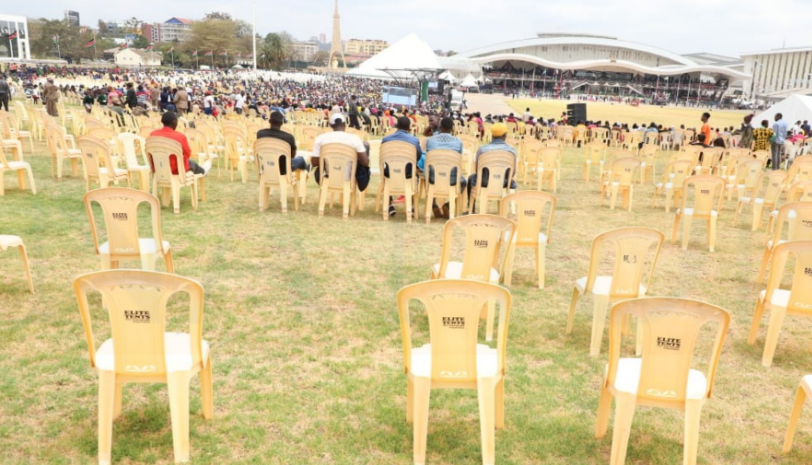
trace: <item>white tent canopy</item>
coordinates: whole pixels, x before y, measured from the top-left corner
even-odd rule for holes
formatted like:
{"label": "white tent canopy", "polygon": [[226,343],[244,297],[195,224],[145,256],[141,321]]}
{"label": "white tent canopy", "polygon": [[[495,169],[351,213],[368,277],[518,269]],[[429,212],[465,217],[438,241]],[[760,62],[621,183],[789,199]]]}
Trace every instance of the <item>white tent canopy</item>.
{"label": "white tent canopy", "polygon": [[456,79],[451,72],[447,71],[444,72],[438,76],[439,78],[440,79],[448,81],[452,83],[456,83]]}
{"label": "white tent canopy", "polygon": [[478,85],[477,81],[472,74],[468,74],[463,80],[461,84],[461,87],[478,87]]}
{"label": "white tent canopy", "polygon": [[769,120],[771,125],[774,120],[774,116],[778,113],[783,114],[783,118],[791,127],[794,122],[807,120],[812,122],[812,97],[800,95],[793,95],[775,104],[766,110],[754,117],[752,123],[754,127],[759,127],[762,120]]}
{"label": "white tent canopy", "polygon": [[369,59],[357,67],[347,72],[348,76],[368,77],[388,79],[412,79],[412,73],[405,70],[442,70],[436,55],[429,45],[414,34],[410,34]]}

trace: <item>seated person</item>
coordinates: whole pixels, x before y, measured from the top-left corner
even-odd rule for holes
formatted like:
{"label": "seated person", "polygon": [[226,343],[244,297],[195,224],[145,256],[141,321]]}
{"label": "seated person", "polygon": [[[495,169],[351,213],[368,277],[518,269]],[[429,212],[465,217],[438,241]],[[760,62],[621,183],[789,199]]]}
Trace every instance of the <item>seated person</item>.
{"label": "seated person", "polygon": [[[440,132],[427,140],[427,152],[434,150],[451,150],[463,154],[463,145],[462,141],[453,135],[454,126],[454,122],[450,117],[445,117],[440,120],[439,129]],[[459,175],[456,168],[451,171],[450,182],[450,186],[456,186],[458,175],[461,189],[466,189],[467,181],[465,177]],[[435,217],[449,218],[449,205],[447,202],[441,209],[435,204],[433,205]],[[425,172],[425,164],[426,158],[424,155],[418,162],[418,168]],[[434,184],[434,171],[430,168],[428,176],[428,184]]]}
{"label": "seated person", "polygon": [[[204,175],[211,169],[211,160],[207,160],[202,166],[190,159],[191,151],[187,138],[184,134],[177,131],[178,117],[176,113],[172,112],[165,112],[161,119],[164,128],[154,131],[149,135],[152,137],[163,137],[180,142],[182,149],[182,154],[185,172],[191,172],[197,175]],[[172,174],[179,175],[176,157],[170,157],[170,163]],[[151,170],[154,174],[154,165]]]}
{"label": "seated person", "polygon": [[[382,145],[391,142],[405,142],[415,146],[415,160],[417,164],[419,160],[424,159],[424,155],[418,138],[411,134],[410,130],[412,121],[408,116],[402,116],[398,118],[396,126],[397,132],[387,136],[382,139]],[[411,180],[413,173],[413,169],[410,165],[406,165],[406,178]],[[393,217],[396,213],[390,197],[389,215]],[[389,178],[389,166],[383,166],[383,176]]]}
{"label": "seated person", "polygon": [[[510,178],[510,189],[516,189],[517,185],[514,179],[517,167],[517,154],[514,148],[506,143],[506,136],[508,132],[507,126],[503,123],[497,123],[491,128],[492,140],[490,144],[480,147],[476,155],[477,174],[479,169],[479,160],[481,155],[493,151],[505,151],[511,153],[514,158],[514,166],[510,177],[505,176],[505,183],[504,188],[508,188],[508,181]],[[476,173],[469,176],[467,188],[469,199],[473,188],[477,186],[477,175]],[[488,187],[488,171],[483,172],[482,187]]]}
{"label": "seated person", "polygon": [[[270,129],[262,129],[257,132],[257,139],[266,138],[274,138],[279,139],[289,144],[291,148],[291,167],[294,171],[299,170],[305,170],[309,169],[306,160],[302,157],[297,155],[297,149],[295,140],[293,135],[280,129],[284,123],[284,115],[278,111],[273,111],[270,116]],[[287,175],[287,164],[284,156],[279,156],[279,170],[281,175]]]}
{"label": "seated person", "polygon": [[[320,175],[319,171],[320,153],[323,146],[329,144],[338,143],[350,146],[356,150],[358,163],[355,176],[357,185],[359,191],[364,191],[368,187],[370,179],[369,156],[368,158],[369,146],[356,135],[345,132],[346,128],[346,122],[342,113],[336,113],[331,115],[329,119],[333,132],[325,133],[320,135],[315,139],[314,144],[313,156],[311,158],[311,163],[314,168],[313,174],[318,184],[320,181]],[[346,177],[349,179],[349,172]]]}

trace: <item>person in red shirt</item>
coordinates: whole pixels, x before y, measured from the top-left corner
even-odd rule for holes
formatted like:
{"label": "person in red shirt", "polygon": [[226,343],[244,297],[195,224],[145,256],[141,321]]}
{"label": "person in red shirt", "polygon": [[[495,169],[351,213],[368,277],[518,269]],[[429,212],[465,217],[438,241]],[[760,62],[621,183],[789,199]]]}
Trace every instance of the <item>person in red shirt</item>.
{"label": "person in red shirt", "polygon": [[[202,166],[190,159],[191,151],[188,141],[185,135],[177,131],[178,117],[176,113],[171,111],[167,111],[163,115],[161,120],[164,127],[161,129],[153,131],[150,135],[152,137],[164,137],[179,142],[182,148],[182,154],[185,172],[190,171],[195,174],[204,175],[208,172],[211,166],[211,160],[207,160]],[[169,159],[171,168],[173,174],[178,174],[177,158],[173,157]]]}
{"label": "person in red shirt", "polygon": [[708,122],[711,116],[709,112],[704,112],[701,119],[703,125],[701,128],[700,133],[705,135],[703,143],[708,148],[712,143],[713,139],[711,133],[711,128]]}

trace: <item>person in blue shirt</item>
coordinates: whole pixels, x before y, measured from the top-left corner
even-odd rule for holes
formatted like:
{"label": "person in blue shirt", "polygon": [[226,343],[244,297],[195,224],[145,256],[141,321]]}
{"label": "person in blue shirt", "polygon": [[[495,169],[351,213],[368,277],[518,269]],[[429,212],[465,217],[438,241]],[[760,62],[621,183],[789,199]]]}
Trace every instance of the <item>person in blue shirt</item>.
{"label": "person in blue shirt", "polygon": [[[514,178],[516,173],[517,165],[517,154],[514,148],[506,142],[506,138],[508,130],[504,123],[497,123],[491,127],[492,141],[490,144],[480,147],[476,155],[477,173],[479,169],[478,163],[480,156],[491,151],[505,151],[511,153],[514,158],[514,167],[509,177],[505,175],[505,183],[504,188],[508,187],[508,180],[510,180],[510,189],[516,189],[517,185]],[[469,199],[471,195],[472,188],[477,186],[477,175],[476,173],[469,176],[467,189]],[[488,187],[488,172],[484,171],[481,187]]]}
{"label": "person in blue shirt", "polygon": [[780,165],[783,148],[787,138],[787,133],[789,129],[788,124],[783,120],[783,116],[780,112],[775,115],[775,123],[773,126],[774,139],[771,141],[772,169],[776,170],[780,169]]}
{"label": "person in blue shirt", "polygon": [[[401,116],[397,121],[396,127],[397,131],[392,134],[387,136],[382,139],[382,146],[389,142],[405,142],[415,146],[415,163],[424,157],[422,148],[418,138],[411,134],[411,119],[406,116]],[[413,165],[406,165],[406,178],[411,179],[413,175]],[[389,216],[393,216],[397,213],[393,204],[392,206],[393,199],[390,197]],[[389,166],[383,166],[383,176],[389,178]]]}
{"label": "person in blue shirt", "polygon": [[[463,145],[462,141],[453,135],[454,125],[454,121],[448,117],[440,119],[439,128],[440,132],[427,140],[426,153],[436,150],[451,150],[463,155]],[[435,202],[433,206],[435,217],[449,218],[449,204],[447,203],[440,209]],[[450,186],[457,186],[458,173],[456,168],[451,171],[450,180]],[[465,177],[459,175],[459,181],[462,190],[466,189],[467,183]],[[428,184],[434,184],[434,170],[430,169],[428,175]],[[421,171],[425,171],[425,156],[418,161],[418,167]]]}

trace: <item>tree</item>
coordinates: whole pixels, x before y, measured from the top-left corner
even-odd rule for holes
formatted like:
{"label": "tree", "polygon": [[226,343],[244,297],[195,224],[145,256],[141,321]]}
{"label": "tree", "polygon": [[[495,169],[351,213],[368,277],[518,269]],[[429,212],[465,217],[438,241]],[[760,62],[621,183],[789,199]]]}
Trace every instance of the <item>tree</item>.
{"label": "tree", "polygon": [[129,19],[124,22],[125,29],[128,34],[141,35],[141,29],[142,21],[133,16]]}
{"label": "tree", "polygon": [[135,48],[143,49],[150,45],[150,41],[145,37],[143,35],[139,35],[132,41],[132,46]]}
{"label": "tree", "polygon": [[239,19],[234,21],[237,30],[236,35],[238,38],[247,37],[251,37],[253,28],[252,29],[252,25],[245,21]]}
{"label": "tree", "polygon": [[289,58],[291,53],[292,48],[289,42],[286,42],[282,34],[278,33],[269,33],[262,42],[260,48],[262,56],[261,62],[265,68],[276,69],[280,68],[283,62]]}
{"label": "tree", "polygon": [[100,19],[98,22],[98,26],[99,34],[100,37],[105,37],[108,32],[108,30],[106,22]]}
{"label": "tree", "polygon": [[232,19],[231,15],[229,13],[221,12],[211,12],[206,14],[204,19],[207,20],[224,20],[231,21]]}
{"label": "tree", "polygon": [[82,35],[81,28],[71,27],[66,20],[61,20],[40,18],[36,20],[29,20],[29,43],[32,55],[43,58],[55,58],[59,56],[63,58],[70,58],[78,63],[83,57],[87,58],[88,54],[83,45],[93,37],[86,33]]}

